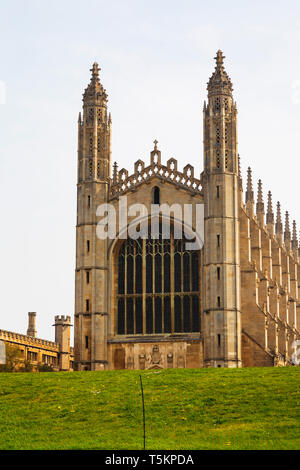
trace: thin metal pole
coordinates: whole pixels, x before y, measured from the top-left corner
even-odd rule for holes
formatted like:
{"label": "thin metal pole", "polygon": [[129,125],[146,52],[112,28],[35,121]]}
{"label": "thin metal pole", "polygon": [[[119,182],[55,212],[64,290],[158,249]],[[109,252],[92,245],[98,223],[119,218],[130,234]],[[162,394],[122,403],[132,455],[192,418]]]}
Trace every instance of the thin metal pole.
{"label": "thin metal pole", "polygon": [[144,397],[143,389],[142,378],[140,374],[141,393],[142,395],[143,414],[143,435],[144,451],[145,449],[145,414]]}

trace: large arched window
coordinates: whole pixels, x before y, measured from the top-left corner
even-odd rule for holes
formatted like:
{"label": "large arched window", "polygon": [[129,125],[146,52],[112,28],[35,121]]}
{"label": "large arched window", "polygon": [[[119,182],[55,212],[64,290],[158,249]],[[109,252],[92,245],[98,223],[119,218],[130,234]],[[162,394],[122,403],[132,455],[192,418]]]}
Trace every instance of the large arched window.
{"label": "large arched window", "polygon": [[200,331],[200,250],[185,250],[186,239],[174,239],[174,234],[172,229],[169,239],[163,239],[162,232],[160,225],[159,237],[155,239],[151,238],[134,240],[126,239],[121,246],[118,254],[117,271],[118,283],[116,333],[120,335],[139,335],[173,333],[187,333]]}

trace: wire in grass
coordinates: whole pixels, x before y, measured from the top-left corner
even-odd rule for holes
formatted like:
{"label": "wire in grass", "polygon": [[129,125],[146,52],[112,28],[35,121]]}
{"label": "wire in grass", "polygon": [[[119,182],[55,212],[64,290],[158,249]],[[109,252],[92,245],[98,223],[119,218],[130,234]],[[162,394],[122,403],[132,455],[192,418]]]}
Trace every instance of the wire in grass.
{"label": "wire in grass", "polygon": [[143,448],[145,451],[145,441],[146,437],[145,432],[145,412],[144,399],[143,386],[142,381],[142,377],[140,374],[140,378],[141,392],[142,398],[143,416]]}

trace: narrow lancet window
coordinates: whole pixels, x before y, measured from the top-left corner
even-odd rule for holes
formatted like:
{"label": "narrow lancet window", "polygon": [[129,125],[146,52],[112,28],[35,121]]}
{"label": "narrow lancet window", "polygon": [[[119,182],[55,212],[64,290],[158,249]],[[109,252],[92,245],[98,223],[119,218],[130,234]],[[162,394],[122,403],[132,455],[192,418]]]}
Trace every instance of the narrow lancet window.
{"label": "narrow lancet window", "polygon": [[154,186],[153,195],[153,204],[160,204],[160,189],[156,186],[155,188]]}

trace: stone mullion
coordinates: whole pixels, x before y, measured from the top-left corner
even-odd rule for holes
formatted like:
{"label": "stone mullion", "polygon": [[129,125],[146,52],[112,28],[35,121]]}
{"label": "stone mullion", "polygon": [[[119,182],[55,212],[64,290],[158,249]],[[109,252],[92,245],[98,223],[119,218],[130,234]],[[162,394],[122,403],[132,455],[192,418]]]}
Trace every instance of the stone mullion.
{"label": "stone mullion", "polygon": [[124,334],[127,335],[127,259],[128,253],[127,255],[128,249],[127,245],[125,248],[124,255],[124,324],[125,322],[124,329]]}
{"label": "stone mullion", "polygon": [[161,303],[162,321],[162,333],[164,333],[164,294],[165,296],[164,289],[164,243],[162,240],[163,247],[162,245],[161,254],[161,258],[162,274],[161,293]]}
{"label": "stone mullion", "polygon": [[152,246],[152,254],[151,252],[152,258],[152,313],[153,317],[152,326],[153,327],[152,332],[154,335],[155,331],[155,287],[155,256],[156,244],[156,240],[154,239]]}
{"label": "stone mullion", "polygon": [[192,292],[192,256],[190,252],[189,255],[189,291]]}
{"label": "stone mullion", "polygon": [[136,297],[136,253],[137,246],[135,242],[133,252],[133,294],[132,298],[133,306],[133,333],[136,334],[136,301],[135,303]]}
{"label": "stone mullion", "polygon": [[174,333],[174,313],[175,315],[174,308],[174,240],[173,233],[171,233],[170,236],[170,298],[171,318],[171,333]]}
{"label": "stone mullion", "polygon": [[190,295],[189,293],[190,305],[190,329],[191,333],[193,331],[192,312],[192,303],[193,305],[192,298],[192,294],[191,296],[192,288],[192,255],[190,251],[189,256],[189,287]]}
{"label": "stone mullion", "polygon": [[198,306],[199,312],[198,310],[199,318],[199,330],[201,333],[202,329],[202,316],[201,314],[203,310],[203,296],[201,295],[202,293],[202,287],[203,279],[201,275],[202,257],[202,253],[200,252],[198,252],[198,272],[199,270],[198,277],[198,294],[197,294],[199,301]]}
{"label": "stone mullion", "polygon": [[142,303],[143,321],[143,325],[142,330],[143,334],[146,334],[146,239],[142,239]]}
{"label": "stone mullion", "polygon": [[184,303],[183,302],[184,294],[183,296],[184,288],[184,278],[183,259],[183,240],[181,240],[180,262],[181,278],[181,293],[180,297],[181,313],[181,332],[183,332],[184,315],[183,308]]}
{"label": "stone mullion", "polygon": [[183,326],[184,324],[184,316],[183,309],[184,301],[183,303],[184,297],[182,291],[180,297],[181,314],[181,334],[184,330]]}

